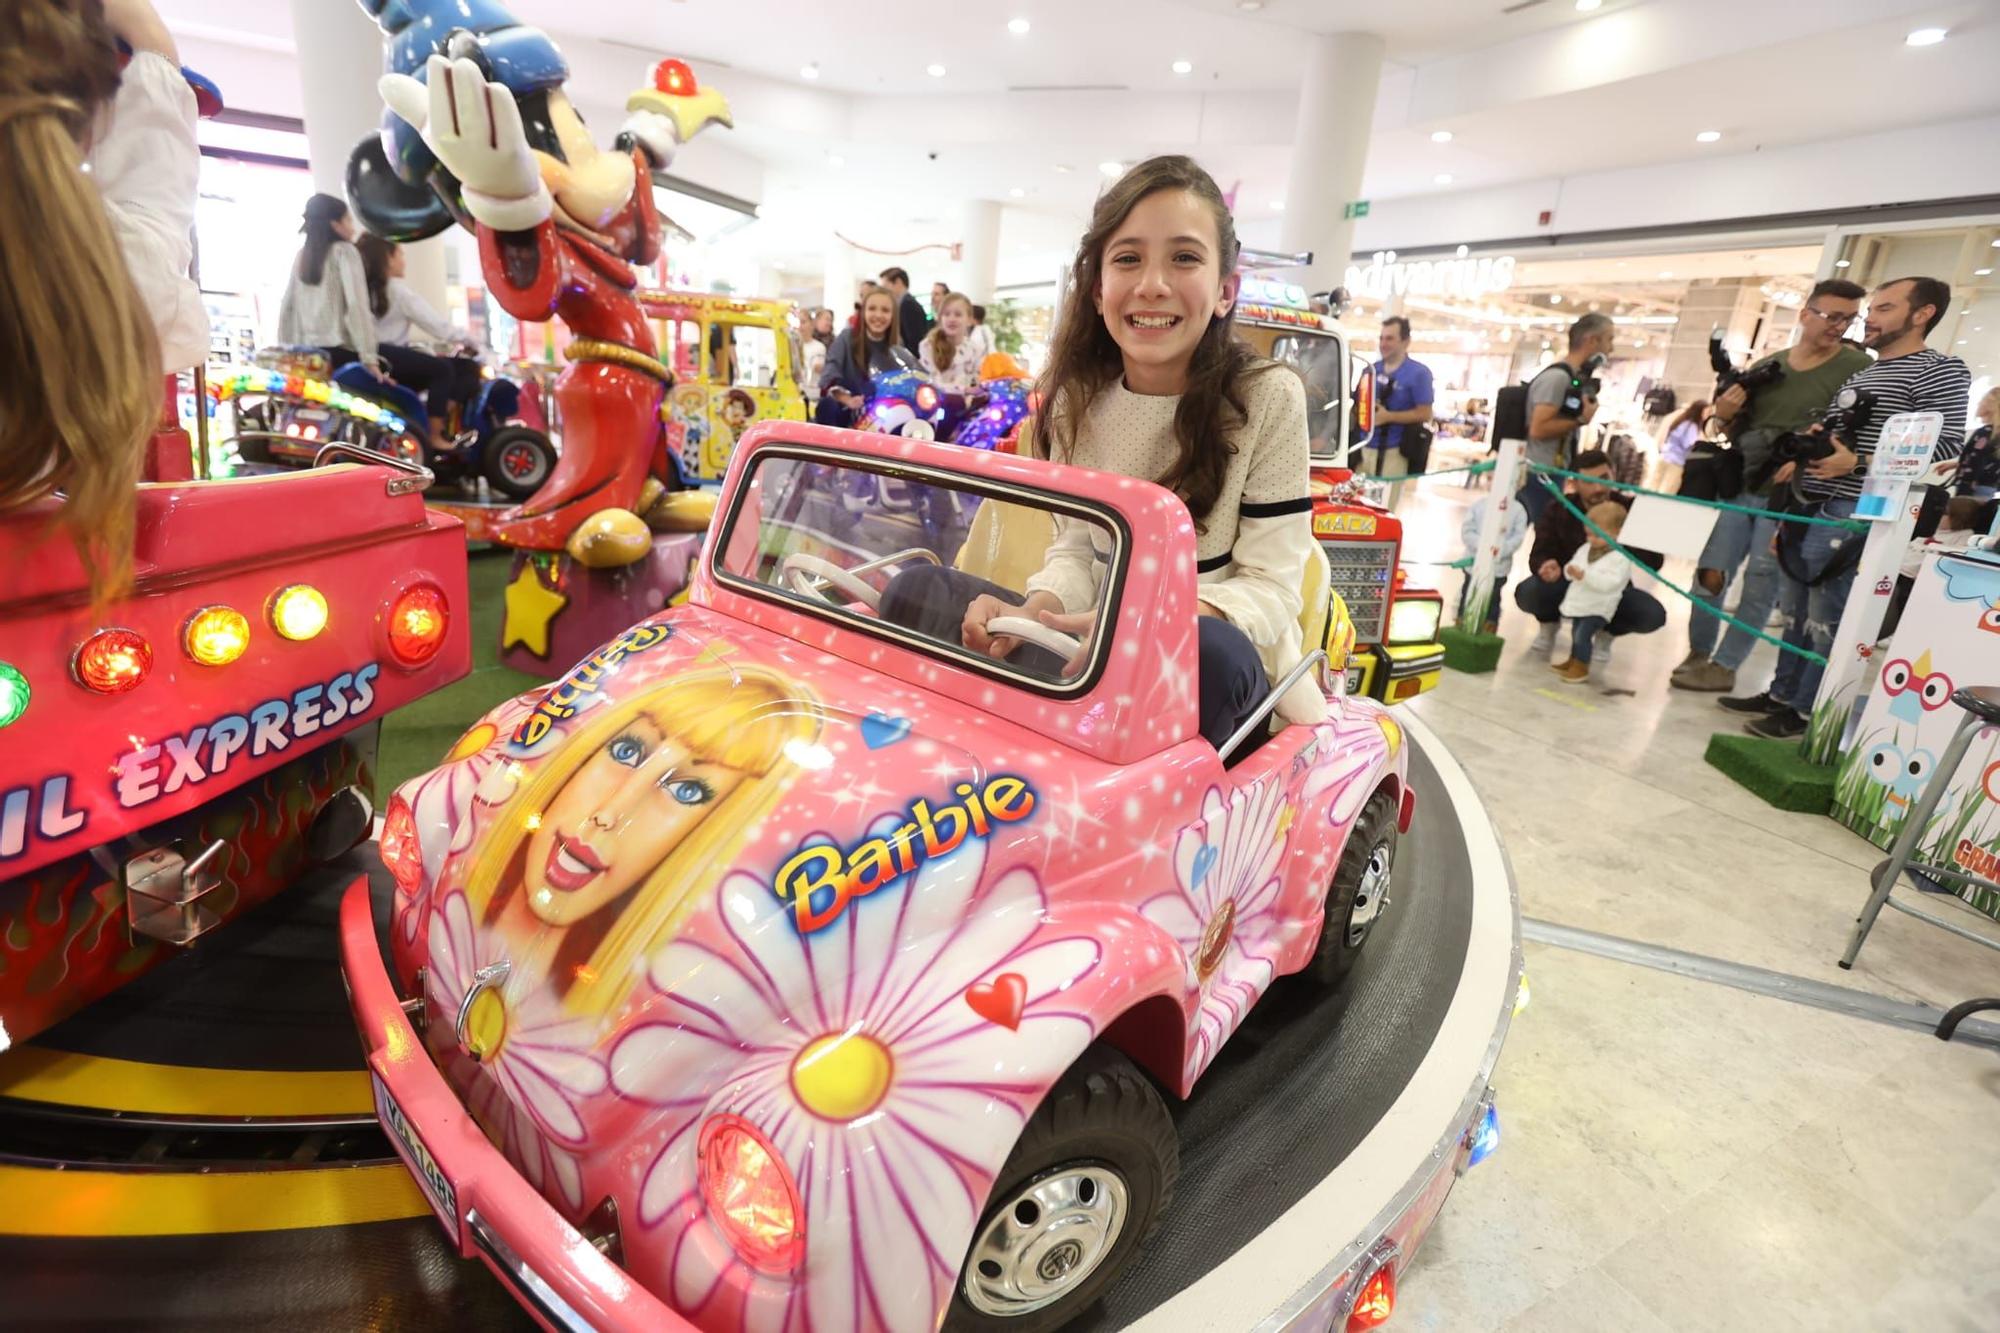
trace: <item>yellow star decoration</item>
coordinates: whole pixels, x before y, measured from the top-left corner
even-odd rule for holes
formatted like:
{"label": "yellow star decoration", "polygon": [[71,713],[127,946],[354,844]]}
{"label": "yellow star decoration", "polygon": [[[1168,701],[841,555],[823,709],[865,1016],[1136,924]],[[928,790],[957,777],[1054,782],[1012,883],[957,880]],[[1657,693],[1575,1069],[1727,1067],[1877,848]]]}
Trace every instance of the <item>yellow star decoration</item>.
{"label": "yellow star decoration", "polygon": [[1383,715],[1378,719],[1388,745],[1388,754],[1392,759],[1400,750],[1403,740],[1403,733],[1400,725],[1387,715]]}
{"label": "yellow star decoration", "polygon": [[1287,804],[1282,807],[1277,824],[1276,840],[1281,843],[1285,840],[1295,819],[1296,811],[1294,806]]}
{"label": "yellow star decoration", "polygon": [[520,572],[505,591],[505,615],[501,647],[503,651],[517,643],[536,656],[546,658],[549,654],[549,626],[554,617],[566,607],[570,598],[549,588],[542,582],[533,560],[523,561]]}

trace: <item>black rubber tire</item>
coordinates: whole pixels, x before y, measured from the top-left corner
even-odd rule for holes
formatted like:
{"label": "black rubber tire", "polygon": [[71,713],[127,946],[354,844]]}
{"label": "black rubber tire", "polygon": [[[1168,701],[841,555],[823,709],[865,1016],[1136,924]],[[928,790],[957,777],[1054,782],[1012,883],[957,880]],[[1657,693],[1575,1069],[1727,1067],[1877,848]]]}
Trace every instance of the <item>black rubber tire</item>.
{"label": "black rubber tire", "polygon": [[1050,1333],[1080,1315],[1114,1282],[1152,1236],[1171,1201],[1179,1167],[1179,1144],[1172,1118],[1156,1087],[1128,1058],[1108,1046],[1095,1046],[1085,1052],[1054,1086],[1028,1121],[996,1180],[974,1234],[981,1234],[999,1203],[1013,1198],[1026,1183],[1081,1163],[1109,1164],[1123,1176],[1129,1196],[1130,1218],[1104,1261],[1071,1294],[1053,1304],[1017,1317],[992,1317],[965,1301],[962,1274],[941,1328],[946,1333]]}
{"label": "black rubber tire", "polygon": [[1373,793],[1349,834],[1326,899],[1322,933],[1316,953],[1303,972],[1308,978],[1323,985],[1336,985],[1349,974],[1393,898],[1387,893],[1375,917],[1357,940],[1350,941],[1353,915],[1362,878],[1376,847],[1386,845],[1390,859],[1391,891],[1394,887],[1393,864],[1399,835],[1397,829],[1398,801],[1387,789]]}
{"label": "black rubber tire", "polygon": [[[529,427],[514,425],[500,428],[488,441],[482,454],[486,479],[495,490],[515,500],[524,500],[530,497],[546,482],[556,463],[556,452],[545,435]],[[532,473],[515,478],[501,464],[510,449],[518,450],[523,447],[531,449],[539,456],[539,467]]]}

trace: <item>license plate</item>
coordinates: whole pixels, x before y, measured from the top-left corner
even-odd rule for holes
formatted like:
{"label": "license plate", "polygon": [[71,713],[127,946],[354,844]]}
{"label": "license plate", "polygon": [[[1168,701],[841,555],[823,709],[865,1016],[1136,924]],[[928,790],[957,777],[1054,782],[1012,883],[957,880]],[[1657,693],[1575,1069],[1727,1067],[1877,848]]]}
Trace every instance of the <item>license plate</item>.
{"label": "license plate", "polygon": [[379,1077],[371,1075],[378,1118],[390,1131],[402,1156],[455,1243],[459,1240],[460,1224],[455,1187],[443,1172],[415,1129],[409,1123]]}

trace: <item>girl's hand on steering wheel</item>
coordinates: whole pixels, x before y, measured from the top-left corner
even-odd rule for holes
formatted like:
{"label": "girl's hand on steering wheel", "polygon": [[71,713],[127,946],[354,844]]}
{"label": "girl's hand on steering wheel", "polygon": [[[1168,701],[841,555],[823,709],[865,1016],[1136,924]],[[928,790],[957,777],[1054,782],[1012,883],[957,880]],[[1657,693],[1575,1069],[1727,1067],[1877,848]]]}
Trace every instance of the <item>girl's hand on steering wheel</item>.
{"label": "girl's hand on steering wheel", "polygon": [[1059,611],[1041,610],[1036,618],[1045,626],[1077,638],[1079,642],[1078,649],[1065,664],[1062,673],[1065,678],[1078,674],[1089,659],[1097,616],[1096,612],[1063,613]]}
{"label": "girl's hand on steering wheel", "polygon": [[991,594],[981,594],[968,605],[961,627],[961,640],[966,648],[1002,661],[1022,644],[1019,638],[1007,635],[991,636],[986,628],[988,622],[997,616],[1025,615],[1032,618],[1049,611],[1060,613],[1061,605],[1057,598],[1047,592],[1037,592],[1029,596],[1024,604],[1016,607]]}

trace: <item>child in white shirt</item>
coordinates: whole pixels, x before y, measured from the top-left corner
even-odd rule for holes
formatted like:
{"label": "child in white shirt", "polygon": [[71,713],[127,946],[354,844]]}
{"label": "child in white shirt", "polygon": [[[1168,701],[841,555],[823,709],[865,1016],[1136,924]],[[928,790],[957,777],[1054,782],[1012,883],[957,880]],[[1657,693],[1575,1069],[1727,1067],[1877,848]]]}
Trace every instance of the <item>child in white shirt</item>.
{"label": "child in white shirt", "polygon": [[[1572,651],[1568,660],[1551,667],[1566,683],[1579,684],[1588,678],[1594,638],[1616,612],[1633,573],[1631,561],[1595,532],[1590,532],[1588,540],[1567,562],[1564,572],[1570,583],[1561,606],[1562,615],[1573,619]],[[1615,538],[1621,530],[1626,511],[1622,506],[1608,500],[1591,508],[1587,514],[1590,523]]]}
{"label": "child in white shirt", "polygon": [[[1512,496],[1487,495],[1468,510],[1460,530],[1467,556],[1476,558],[1479,534],[1489,508],[1496,503],[1505,502],[1506,506],[1498,529],[1498,543],[1492,563],[1492,594],[1480,630],[1485,633],[1496,633],[1502,594],[1509,579],[1514,561],[1527,536],[1529,528],[1525,507]],[[1465,614],[1465,602],[1469,600],[1471,571],[1468,567],[1466,589],[1461,601],[1460,617],[1462,627]]]}

